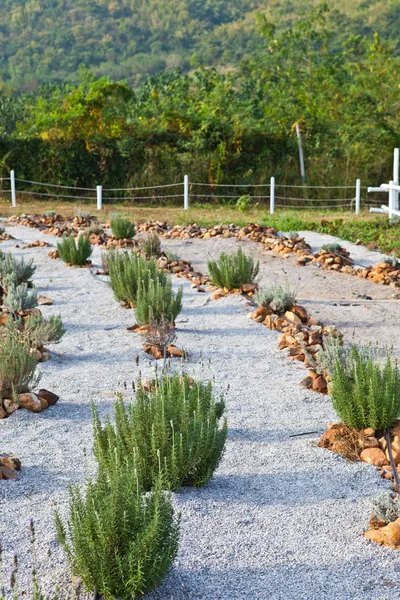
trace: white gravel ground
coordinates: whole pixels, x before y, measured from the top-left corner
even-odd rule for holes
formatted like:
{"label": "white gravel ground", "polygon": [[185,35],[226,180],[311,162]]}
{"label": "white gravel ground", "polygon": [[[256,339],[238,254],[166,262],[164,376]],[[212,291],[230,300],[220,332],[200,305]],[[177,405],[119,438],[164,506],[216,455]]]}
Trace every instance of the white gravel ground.
{"label": "white gravel ground", "polygon": [[[228,400],[229,434],[225,456],[212,482],[203,489],[186,489],[173,497],[182,519],[180,551],[175,567],[164,584],[147,598],[157,600],[385,600],[400,598],[400,568],[396,552],[367,543],[361,536],[370,516],[369,498],[389,487],[368,464],[350,463],[314,445],[327,422],[335,418],[328,398],[297,388],[304,368],[291,362],[277,348],[277,334],[245,318],[249,308],[242,297],[231,296],[214,303],[184,282],[184,308],[179,318],[177,345],[188,350],[187,370],[215,379],[216,387],[224,391],[229,383]],[[114,393],[139,375],[134,359],[139,352],[143,374],[151,375],[153,366],[140,349],[140,338],[123,329],[134,322],[134,313],[118,307],[109,288],[84,269],[67,268],[62,262],[47,259],[48,249],[14,250],[15,242],[5,242],[0,247],[34,259],[38,266],[34,279],[39,292],[52,297],[55,305],[42,308],[45,315],[61,313],[67,332],[51,361],[40,366],[44,376],[40,385],[60,394],[59,404],[38,415],[21,410],[8,419],[0,421],[1,451],[15,452],[24,463],[20,482],[0,482],[1,515],[0,529],[8,565],[14,550],[20,555],[21,588],[27,585],[29,560],[28,519],[34,517],[37,530],[39,570],[48,592],[60,578],[68,581],[68,570],[54,537],[53,514],[56,506],[65,512],[68,483],[83,483],[87,472],[93,472],[91,453],[91,400],[103,415],[111,411]],[[52,238],[21,227],[9,229],[9,233],[27,240]],[[51,559],[46,554],[49,547],[53,550]],[[98,248],[93,259],[99,261]]]}

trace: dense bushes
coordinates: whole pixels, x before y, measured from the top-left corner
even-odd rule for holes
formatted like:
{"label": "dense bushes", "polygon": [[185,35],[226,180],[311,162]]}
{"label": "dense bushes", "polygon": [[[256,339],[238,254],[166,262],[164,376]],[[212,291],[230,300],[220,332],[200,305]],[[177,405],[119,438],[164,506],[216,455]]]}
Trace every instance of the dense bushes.
{"label": "dense bushes", "polygon": [[132,239],[135,235],[135,228],[129,219],[121,217],[116,217],[111,220],[111,227],[112,233],[114,237],[120,240],[125,239]]}
{"label": "dense bushes", "polygon": [[277,313],[283,313],[289,310],[295,302],[296,298],[296,290],[289,285],[289,283],[283,284],[276,283],[268,287],[264,288],[259,291],[255,298],[256,301],[259,305],[272,310]]}
{"label": "dense bushes", "polygon": [[80,234],[75,242],[74,236],[67,236],[61,242],[56,245],[61,259],[68,264],[78,266],[84,266],[87,264],[88,260],[92,253],[93,249],[88,237],[82,234]]}
{"label": "dense bushes", "polygon": [[181,286],[175,294],[172,289],[172,282],[169,276],[165,281],[158,278],[139,281],[135,313],[137,324],[142,325],[152,322],[159,323],[164,319],[169,322],[174,323],[176,318],[182,309],[182,301],[183,291]]}
{"label": "dense bushes", "polygon": [[222,252],[217,261],[208,261],[208,268],[212,285],[231,290],[239,288],[243,284],[254,282],[259,272],[259,262],[255,262],[253,258],[246,256],[240,247],[235,254],[229,255]]}
{"label": "dense bushes", "polygon": [[110,277],[110,283],[116,299],[127,304],[133,309],[136,305],[139,283],[141,281],[142,289],[147,286],[150,280],[157,281],[162,285],[167,282],[168,276],[166,273],[158,271],[156,262],[153,260],[148,261],[143,257],[133,251],[127,252],[115,252],[111,251],[108,256],[107,266]]}
{"label": "dense bushes", "polygon": [[0,279],[4,284],[13,283],[17,285],[24,283],[28,283],[37,268],[34,266],[33,261],[25,262],[23,258],[19,259],[15,257],[12,253],[3,254],[0,250]]}
{"label": "dense bushes", "polygon": [[38,383],[40,377],[36,375],[37,361],[31,355],[31,347],[28,339],[21,337],[18,331],[15,327],[11,328],[6,327],[1,333],[0,338],[0,399],[3,400],[11,398],[17,399],[17,394]]}
{"label": "dense bushes", "polygon": [[58,539],[65,551],[73,570],[82,580],[88,592],[94,590],[106,600],[111,600],[117,597],[123,600],[131,600],[149,592],[161,583],[171,567],[177,553],[179,532],[179,523],[174,514],[170,499],[162,490],[160,482],[155,481],[151,491],[145,495],[140,478],[140,471],[132,460],[129,468],[112,456],[113,465],[107,472],[103,470],[95,481],[89,480],[84,496],[77,487],[70,488],[69,519],[65,524],[57,512],[56,525]]}
{"label": "dense bushes", "polygon": [[155,389],[149,392],[144,392],[140,380],[136,388],[136,400],[125,405],[120,395],[115,403],[115,426],[109,421],[103,426],[95,415],[95,452],[100,468],[108,472],[113,469],[115,457],[121,462],[127,463],[132,473],[137,469],[146,489],[150,489],[160,475],[164,486],[175,491],[182,486],[203,486],[209,481],[218,465],[223,453],[226,435],[226,420],[223,416],[224,410],[224,403],[222,399],[215,400],[211,384],[206,385],[185,375],[181,377],[177,374],[170,376],[165,376],[156,383]]}
{"label": "dense bushes", "polygon": [[351,428],[362,429],[371,427],[375,430],[382,430],[391,426],[400,415],[400,372],[398,366],[393,364],[389,355],[384,365],[377,364],[369,353],[353,346],[344,357],[335,359],[332,374],[332,383],[330,391],[334,408],[343,422]]}

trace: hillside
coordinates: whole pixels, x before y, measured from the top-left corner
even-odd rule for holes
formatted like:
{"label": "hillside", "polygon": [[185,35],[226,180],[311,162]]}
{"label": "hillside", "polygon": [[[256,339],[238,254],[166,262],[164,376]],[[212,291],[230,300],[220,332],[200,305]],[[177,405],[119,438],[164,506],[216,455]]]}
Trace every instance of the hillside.
{"label": "hillside", "polygon": [[[310,0],[61,0],[1,0],[0,9],[0,89],[6,90],[12,88],[30,90],[45,82],[77,82],[79,66],[86,65],[96,76],[107,75],[114,79],[126,79],[132,84],[136,84],[146,76],[176,66],[188,70],[199,65],[233,68],[244,55],[253,53],[263,45],[256,27],[257,14],[261,13],[281,27],[285,26],[300,13],[318,3]],[[331,19],[342,34],[353,33],[369,34],[375,31],[397,43],[400,15],[400,0],[330,0]]]}

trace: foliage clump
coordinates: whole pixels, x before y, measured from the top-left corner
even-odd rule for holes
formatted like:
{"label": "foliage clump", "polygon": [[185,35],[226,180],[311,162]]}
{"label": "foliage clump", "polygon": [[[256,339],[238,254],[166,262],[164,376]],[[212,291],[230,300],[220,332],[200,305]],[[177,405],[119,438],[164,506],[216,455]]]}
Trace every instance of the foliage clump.
{"label": "foliage clump", "polygon": [[111,228],[113,236],[119,240],[126,239],[132,239],[135,235],[136,231],[133,223],[129,219],[122,217],[116,217],[111,220]]}
{"label": "foliage clump", "polygon": [[156,257],[160,256],[161,252],[161,241],[159,235],[155,232],[150,232],[147,237],[147,240],[144,241],[143,248],[146,255],[150,257]]}
{"label": "foliage clump", "polygon": [[259,262],[255,262],[252,257],[246,255],[240,247],[235,254],[228,255],[222,252],[217,261],[208,261],[208,268],[212,285],[231,290],[240,288],[241,284],[254,283],[259,272]]}
{"label": "foliage clump", "polygon": [[334,361],[334,365],[332,373],[332,383],[330,391],[333,407],[343,422],[351,428],[362,429],[371,427],[375,430],[382,430],[391,427],[400,414],[400,370],[388,354],[385,362],[382,366],[376,362],[367,350],[359,350],[353,345],[342,360],[338,356]]}
{"label": "foliage clump", "polygon": [[334,243],[330,243],[324,244],[321,248],[321,252],[331,253],[335,254],[339,253],[343,250],[342,246],[338,243],[332,242]]}
{"label": "foliage clump", "polygon": [[113,290],[116,300],[126,303],[132,308],[136,307],[139,283],[140,281],[142,289],[148,286],[150,280],[154,281],[157,280],[162,286],[167,280],[167,273],[157,270],[157,263],[153,260],[147,260],[133,251],[127,252],[122,252],[110,251],[108,257],[107,265],[110,278],[110,284]]}
{"label": "foliage clump", "polygon": [[1,400],[9,398],[16,398],[17,394],[37,384],[41,377],[35,374],[37,362],[31,355],[31,347],[28,339],[23,339],[16,328],[11,328],[5,327],[0,336],[0,394]]}
{"label": "foliage clump", "polygon": [[170,498],[162,490],[160,481],[155,481],[152,490],[145,494],[142,486],[140,468],[131,456],[130,468],[120,460],[119,455],[113,453],[110,457],[110,469],[101,471],[96,481],[88,481],[85,494],[81,493],[78,487],[70,487],[69,516],[66,523],[62,521],[60,514],[56,512],[56,529],[58,539],[65,552],[75,574],[81,578],[84,586],[89,592],[95,592],[106,600],[129,600],[140,597],[156,588],[168,573],[177,554],[179,533],[179,520],[175,517]]}
{"label": "foliage clump", "polygon": [[19,285],[23,283],[28,283],[36,270],[36,267],[33,263],[33,259],[27,262],[25,262],[24,258],[18,259],[11,253],[4,254],[0,250],[0,279],[3,283],[9,281]]}
{"label": "foliage clump", "polygon": [[38,305],[37,297],[37,293],[35,289],[29,290],[27,282],[16,285],[15,281],[7,286],[7,293],[3,301],[4,306],[11,311],[18,313],[33,309]]}
{"label": "foliage clump", "polygon": [[82,266],[86,265],[90,256],[91,256],[93,249],[88,237],[86,235],[80,234],[75,242],[74,236],[66,236],[61,242],[56,245],[61,259],[66,263],[71,265]]}
{"label": "foliage clump", "polygon": [[183,290],[181,286],[175,294],[173,291],[171,278],[169,276],[164,279],[159,278],[143,280],[139,279],[135,312],[136,320],[139,325],[148,324],[151,322],[160,323],[164,320],[174,323],[176,318],[181,311],[182,307],[182,302]]}
{"label": "foliage clump", "polygon": [[39,348],[46,344],[51,343],[56,344],[60,342],[65,332],[60,315],[56,316],[52,316],[47,320],[40,314],[33,314],[29,315],[24,325],[23,333],[29,340],[32,348]]}
{"label": "foliage clump", "polygon": [[400,496],[389,491],[387,491],[374,498],[372,501],[373,512],[379,520],[383,521],[386,523],[392,522],[400,517]]}
{"label": "foliage clump", "polygon": [[141,474],[145,489],[150,489],[160,474],[164,487],[176,491],[182,486],[203,486],[211,479],[223,455],[227,430],[226,418],[223,416],[225,407],[223,399],[215,400],[212,385],[193,380],[185,375],[162,376],[152,391],[144,391],[140,380],[137,385],[135,401],[125,405],[121,395],[117,399],[114,409],[115,415],[115,425],[108,420],[103,426],[95,414],[95,454],[101,470],[112,471],[115,455],[119,461],[127,463],[133,473],[135,466]]}
{"label": "foliage clump", "polygon": [[258,304],[266,308],[270,308],[273,312],[279,314],[284,313],[290,309],[295,302],[296,298],[296,290],[289,285],[289,283],[283,284],[275,283],[267,288],[263,288],[256,294],[255,299]]}

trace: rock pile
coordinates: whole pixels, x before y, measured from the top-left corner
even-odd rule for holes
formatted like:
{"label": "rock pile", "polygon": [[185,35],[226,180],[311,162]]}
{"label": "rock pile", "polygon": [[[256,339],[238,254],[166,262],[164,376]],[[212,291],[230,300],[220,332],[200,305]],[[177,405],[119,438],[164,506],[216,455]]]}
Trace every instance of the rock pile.
{"label": "rock pile", "polygon": [[359,278],[370,279],[374,283],[385,285],[391,285],[400,289],[400,265],[395,266],[387,262],[382,262],[373,267],[372,266],[355,270]]}
{"label": "rock pile", "polygon": [[324,338],[329,335],[337,337],[342,337],[334,326],[326,326],[314,318],[309,316],[304,307],[294,304],[284,315],[276,314],[269,308],[261,306],[249,314],[249,318],[265,325],[270,329],[282,332],[279,342],[279,349],[288,349],[290,360],[297,360],[303,362],[308,369],[308,374],[301,382],[299,386],[326,394],[328,390],[327,376],[320,371],[317,358],[319,352],[324,344]]}
{"label": "rock pile", "polygon": [[301,260],[306,261],[306,260],[311,261],[314,257],[311,252],[311,247],[308,245],[303,237],[287,237],[282,235],[278,239],[265,241],[268,250],[274,251],[282,256],[286,256],[292,253],[295,253],[301,255]]}
{"label": "rock pile", "polygon": [[37,393],[27,392],[18,394],[15,399],[10,398],[2,400],[0,403],[0,419],[7,418],[17,410],[24,407],[28,411],[36,413],[41,412],[51,406],[56,404],[59,398],[56,394],[44,389],[40,389]]}
{"label": "rock pile", "polygon": [[350,254],[345,248],[341,247],[336,252],[332,252],[328,250],[321,249],[320,252],[315,253],[313,261],[319,263],[325,269],[339,271],[349,273],[351,274],[353,271],[352,265],[354,264],[352,259],[350,258]]}

